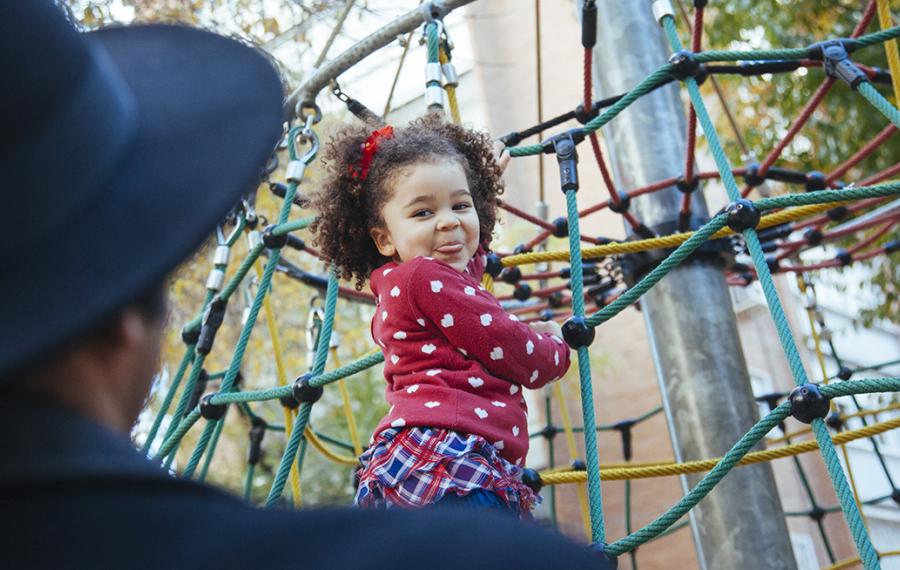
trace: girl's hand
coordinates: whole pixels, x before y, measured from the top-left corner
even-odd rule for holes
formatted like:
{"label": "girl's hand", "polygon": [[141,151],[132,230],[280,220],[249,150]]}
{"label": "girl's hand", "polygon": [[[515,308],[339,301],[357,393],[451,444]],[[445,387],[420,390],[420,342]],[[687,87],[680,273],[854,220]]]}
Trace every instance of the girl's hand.
{"label": "girl's hand", "polygon": [[549,321],[541,321],[530,323],[529,325],[536,333],[550,334],[554,335],[563,340],[563,335],[561,330],[561,326],[556,322],[551,320]]}
{"label": "girl's hand", "polygon": [[506,149],[506,145],[500,140],[494,142],[493,148],[495,161],[498,165],[501,171],[504,172],[511,158]]}

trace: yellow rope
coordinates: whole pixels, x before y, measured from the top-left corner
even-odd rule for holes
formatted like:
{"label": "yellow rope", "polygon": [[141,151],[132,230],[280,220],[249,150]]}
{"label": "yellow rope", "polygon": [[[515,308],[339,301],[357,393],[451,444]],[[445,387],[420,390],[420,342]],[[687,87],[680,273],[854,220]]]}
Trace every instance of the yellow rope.
{"label": "yellow rope", "polygon": [[[893,39],[885,42],[884,45],[891,74],[896,106],[900,106],[900,54],[898,54],[898,49],[897,40]],[[888,0],[877,0],[877,6],[879,22],[882,29],[890,28],[893,24]]]}
{"label": "yellow rope", "polygon": [[[461,123],[461,119],[456,94],[456,86],[449,85],[445,85],[444,88],[447,94],[449,106],[451,111],[451,115],[453,122],[457,125]],[[439,52],[439,61],[441,65],[448,64],[450,60],[442,41]]]}
{"label": "yellow rope", "polygon": [[[850,414],[842,414],[840,418],[844,421],[859,417],[879,414],[888,411],[892,411],[900,409],[900,401],[880,408],[869,410],[864,410]],[[812,432],[812,427],[808,426],[807,427],[788,433],[778,438],[766,439],[766,444],[771,445],[784,442],[789,439],[793,439],[798,436]]]}
{"label": "yellow rope", "polygon": [[[679,246],[692,236],[694,232],[684,232],[661,237],[635,241],[609,244],[582,249],[582,258],[587,259],[602,257],[609,255],[634,253],[659,248],[671,248]],[[757,229],[763,229],[775,226],[789,221],[793,221],[828,210],[837,206],[849,203],[849,200],[798,207],[784,210],[762,217]],[[559,251],[534,252],[504,257],[500,262],[506,267],[550,261],[569,261],[569,250]],[[711,236],[711,240],[726,237],[735,233],[729,228],[725,227]]]}
{"label": "yellow rope", "polygon": [[[823,568],[823,570],[842,570],[859,565],[861,561],[859,557],[854,557],[839,561],[832,565]],[[890,551],[878,552],[879,559],[896,556],[900,556],[900,550],[894,550]]]}
{"label": "yellow rope", "polygon": [[[264,295],[263,304],[267,326],[273,350],[278,381],[281,386],[287,385],[287,379],[278,332],[273,311],[270,300],[270,295]],[[292,493],[292,501],[295,507],[300,506],[301,500],[301,489],[296,461],[291,467],[289,481]],[[293,429],[294,411],[287,407],[283,407],[283,412],[285,427],[285,435],[288,440]],[[261,280],[263,271],[259,261],[254,266],[259,280]]]}
{"label": "yellow rope", "polygon": [[335,452],[328,448],[322,440],[313,432],[311,428],[307,427],[304,434],[308,441],[326,458],[336,463],[348,466],[358,466],[358,460],[355,456],[343,455]]}
{"label": "yellow rope", "polygon": [[[722,458],[709,459],[679,463],[667,462],[631,467],[601,467],[601,480],[618,480],[648,478],[701,472],[711,470]],[[737,465],[746,465],[788,457],[816,450],[818,443],[814,440],[788,445],[780,448],[747,453]],[[839,433],[831,438],[834,444],[841,445],[857,439],[866,438],[900,427],[900,416],[890,420],[850,431]],[[544,484],[558,484],[582,482],[586,481],[586,473],[582,471],[568,471],[565,472],[542,473],[541,478]]]}
{"label": "yellow rope", "polygon": [[494,294],[494,281],[490,274],[484,273],[482,280],[482,285],[489,293]]}
{"label": "yellow rope", "polygon": [[[561,382],[555,382],[553,385],[554,394],[559,404],[564,431],[566,444],[570,460],[571,461],[577,458],[577,446],[570,412],[565,398],[562,391]],[[588,500],[586,492],[586,484],[577,485],[577,490],[583,525],[584,525],[585,535],[588,539],[591,535],[590,518]]]}
{"label": "yellow rope", "polygon": [[[358,458],[362,453],[362,447],[359,439],[357,427],[351,404],[349,392],[346,386],[344,379],[340,379],[338,382],[343,401],[343,407],[347,422],[351,440],[355,453]],[[338,356],[336,347],[331,349],[334,364],[337,369],[341,366]]]}

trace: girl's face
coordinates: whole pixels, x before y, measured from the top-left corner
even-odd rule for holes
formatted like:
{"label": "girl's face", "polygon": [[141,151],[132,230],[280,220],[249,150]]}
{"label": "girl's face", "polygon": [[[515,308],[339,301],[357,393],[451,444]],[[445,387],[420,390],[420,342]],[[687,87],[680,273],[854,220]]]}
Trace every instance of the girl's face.
{"label": "girl's face", "polygon": [[479,220],[464,171],[458,162],[451,160],[437,160],[433,162],[421,163],[402,168],[393,181],[393,195],[383,206],[381,216],[384,223],[383,227],[373,228],[370,233],[380,253],[397,261],[407,261],[417,256],[430,257],[443,261],[462,273],[477,249],[480,232]]}

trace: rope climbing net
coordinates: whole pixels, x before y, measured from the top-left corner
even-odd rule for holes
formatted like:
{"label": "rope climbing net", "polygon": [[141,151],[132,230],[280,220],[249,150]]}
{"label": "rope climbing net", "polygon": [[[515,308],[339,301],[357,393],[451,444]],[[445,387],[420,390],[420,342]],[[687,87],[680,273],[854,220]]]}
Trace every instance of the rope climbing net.
{"label": "rope climbing net", "polygon": [[[701,51],[704,2],[695,2],[691,50],[684,50],[676,28],[675,12],[668,0],[656,0],[653,9],[674,55],[624,95],[592,101],[590,18],[585,18],[584,98],[576,110],[503,138],[514,158],[549,153],[557,156],[567,215],[551,222],[504,203],[502,208],[539,228],[537,235],[511,253],[491,253],[484,284],[492,292],[496,281],[514,286],[511,294],[497,297],[525,320],[564,318],[564,338],[577,353],[583,424],[573,426],[558,384],[552,388],[561,407],[563,427],[550,424],[532,436],[550,441],[561,432],[574,459],[577,432],[583,437],[585,457],[570,467],[529,474],[530,485],[587,483],[581,502],[593,544],[608,556],[617,557],[678,528],[678,522],[735,466],[788,457],[804,453],[819,450],[840,503],[838,507],[821,507],[802,476],[812,509],[798,514],[816,519],[832,563],[839,567],[820,520],[828,512],[840,510],[846,518],[861,561],[866,568],[879,568],[879,557],[865,528],[858,495],[843,469],[835,446],[897,428],[899,420],[871,423],[866,418],[898,407],[864,410],[857,395],[900,391],[900,377],[850,379],[864,370],[845,367],[816,309],[809,272],[897,252],[900,242],[877,243],[900,219],[897,209],[877,210],[900,193],[897,163],[851,186],[839,179],[874,152],[900,129],[900,113],[875,86],[889,84],[900,97],[900,67],[896,45],[900,26],[891,27],[886,0],[871,0],[851,37],[825,41],[806,48],[745,51]],[[307,204],[299,189],[320,148],[314,125],[322,118],[315,96],[331,81],[333,93],[356,115],[373,122],[381,118],[344,92],[333,80],[368,53],[423,24],[427,53],[425,97],[429,111],[442,112],[446,101],[453,121],[460,122],[456,91],[459,81],[452,63],[452,46],[441,17],[468,0],[454,0],[412,11],[320,67],[291,96],[299,121],[286,135],[288,161],[284,183],[268,182],[281,204],[276,222],[263,228],[249,200],[236,209],[230,234],[220,231],[201,311],[181,329],[185,350],[142,447],[170,467],[186,433],[199,428],[198,438],[181,475],[204,479],[220,437],[229,405],[235,404],[251,422],[245,491],[248,496],[267,431],[283,431],[287,441],[265,503],[278,504],[289,485],[295,504],[299,504],[301,463],[308,443],[337,463],[354,466],[362,449],[344,380],[384,361],[378,348],[343,366],[337,362],[332,337],[338,298],[373,304],[373,296],[341,286],[334,272],[325,277],[305,271],[284,257],[285,246],[317,257],[318,253],[295,234],[313,222],[314,216],[290,217]],[[631,463],[631,429],[660,412],[657,408],[639,417],[602,426],[595,418],[589,351],[595,328],[626,309],[696,251],[712,244],[727,254],[737,248],[748,255],[753,264],[731,264],[726,275],[733,286],[759,281],[796,387],[791,393],[762,396],[771,409],[723,457],[691,462]],[[730,73],[749,75],[792,71],[801,68],[822,68],[827,77],[775,148],[758,164],[732,168],[700,92],[700,83]],[[684,174],[626,191],[617,189],[603,156],[596,133],[638,99],[671,82],[680,82],[690,99]],[[834,84],[844,82],[887,119],[886,128],[830,173],[799,172],[774,165]],[[606,537],[601,495],[601,480],[630,479],[708,472],[685,496],[647,525],[611,542]],[[325,292],[323,306],[315,311],[314,358],[309,371],[289,382],[270,296],[276,271]],[[807,305],[813,340],[824,383],[811,384],[772,278],[778,272],[794,274],[800,292],[814,301]],[[236,291],[254,275],[257,282],[226,370],[208,374],[204,366]],[[240,385],[242,364],[261,311],[273,346],[278,385],[250,391]],[[629,207],[635,198],[674,187],[683,193],[676,232],[657,236]],[[352,442],[347,443],[310,428],[310,413],[326,385],[340,386]],[[587,138],[610,199],[578,210],[577,144]],[[691,199],[701,180],[719,179],[731,203],[722,211],[699,224],[691,220]],[[607,208],[621,215],[635,239],[620,241],[583,235],[579,224],[585,216]],[[873,228],[868,237],[826,262],[802,266],[799,252]],[[597,433],[604,430],[620,432],[626,464],[600,466]],[[810,427],[769,442],[784,445],[763,451],[749,451],[790,415]],[[887,49],[890,72],[853,63],[850,53],[881,44]],[[768,179],[804,186],[806,192],[749,200],[752,190]],[[659,259],[629,281],[621,265],[628,255],[657,251]],[[694,157],[699,123],[717,170],[699,172]],[[280,401],[284,423],[276,426],[253,411],[253,404]],[[575,118],[583,125],[525,146],[522,140]],[[242,234],[247,236],[248,252],[236,268],[228,269],[232,251]],[[568,238],[568,251],[533,251],[551,236]],[[823,345],[838,364],[840,382],[828,382]],[[873,446],[892,490],[889,496],[900,503],[900,493],[874,440]],[[519,266],[568,261],[567,267],[524,274]],[[856,411],[841,414],[831,401],[839,397],[850,397]],[[840,431],[849,418],[863,422],[860,429]],[[878,12],[882,30],[864,34]],[[533,287],[528,282],[545,283],[553,279],[567,280],[561,285]],[[815,440],[796,442],[791,440],[810,431]],[[204,394],[210,381],[219,381],[218,389]],[[827,229],[835,221],[847,222],[837,228]],[[875,215],[852,217],[875,209]],[[334,367],[326,372],[330,353]]]}

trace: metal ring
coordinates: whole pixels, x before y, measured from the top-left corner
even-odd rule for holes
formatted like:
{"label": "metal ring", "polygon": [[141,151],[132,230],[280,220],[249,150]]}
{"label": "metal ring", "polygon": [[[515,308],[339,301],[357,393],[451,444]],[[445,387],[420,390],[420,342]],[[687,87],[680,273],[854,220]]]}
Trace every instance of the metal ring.
{"label": "metal ring", "polygon": [[307,122],[310,115],[305,112],[310,109],[312,112],[311,116],[313,117],[312,123],[316,124],[320,122],[322,118],[322,112],[319,106],[313,101],[307,101],[305,102],[298,102],[295,107],[295,113],[298,118],[305,122]]}

